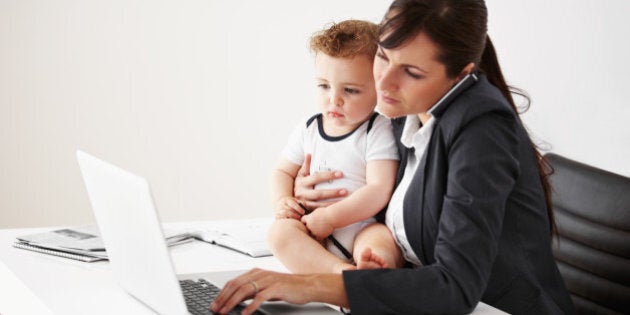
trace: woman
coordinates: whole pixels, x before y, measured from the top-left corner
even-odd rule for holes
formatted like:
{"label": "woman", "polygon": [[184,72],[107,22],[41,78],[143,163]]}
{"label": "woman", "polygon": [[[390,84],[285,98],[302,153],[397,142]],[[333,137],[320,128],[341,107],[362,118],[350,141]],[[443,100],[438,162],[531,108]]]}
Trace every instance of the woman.
{"label": "woman", "polygon": [[[228,283],[213,305],[212,310],[224,312],[242,300],[254,298],[246,314],[266,300],[279,299],[294,303],[320,301],[351,308],[355,314],[401,314],[468,313],[481,301],[512,314],[552,314],[573,313],[573,307],[551,253],[552,217],[549,201],[549,190],[542,161],[521,123],[509,90],[501,73],[493,47],[487,35],[487,12],[483,0],[394,0],[381,26],[379,48],[374,66],[379,111],[393,120],[401,161],[396,190],[384,218],[389,230],[377,225],[364,233],[392,233],[410,267],[403,269],[346,270],[342,275],[290,275],[254,270]],[[335,192],[315,192],[304,188],[325,175],[318,178],[306,177],[296,189],[296,196],[308,199],[309,195]],[[363,258],[371,259],[369,251]]]}

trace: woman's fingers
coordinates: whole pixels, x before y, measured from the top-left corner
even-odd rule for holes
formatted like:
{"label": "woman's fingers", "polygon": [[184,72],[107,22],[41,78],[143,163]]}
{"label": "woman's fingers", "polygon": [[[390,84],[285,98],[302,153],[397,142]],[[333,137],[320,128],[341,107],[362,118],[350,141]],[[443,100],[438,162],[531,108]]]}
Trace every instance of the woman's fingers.
{"label": "woman's fingers", "polygon": [[240,286],[239,286],[233,294],[227,301],[223,307],[218,313],[225,314],[231,310],[242,301],[252,298],[255,294],[253,286],[248,283],[246,283]]}
{"label": "woman's fingers", "polygon": [[[285,287],[283,286],[274,286],[274,282],[280,282],[284,281],[291,282],[291,277],[275,272],[267,271],[259,269],[254,269],[238,277],[227,282],[211,306],[211,311],[223,314],[227,313],[242,301],[249,299],[254,299],[243,310],[242,314],[251,314],[257,310],[263,302],[278,299],[278,287]],[[292,301],[289,298],[289,302],[305,303],[299,300]]]}
{"label": "woman's fingers", "polygon": [[283,275],[275,273],[269,272],[264,272],[258,276],[256,281],[258,290],[253,296],[252,301],[246,306],[242,312],[242,314],[247,315],[254,313],[264,302],[274,300],[278,300],[277,296],[281,293],[276,291],[279,286],[272,285],[277,281],[282,282],[283,279],[287,280]]}
{"label": "woman's fingers", "polygon": [[311,154],[306,154],[304,162],[298,171],[298,176],[301,177],[306,177],[310,175],[310,174]]}
{"label": "woman's fingers", "polygon": [[347,306],[348,302],[343,287],[343,280],[340,275],[333,274],[327,275],[306,275],[286,274],[258,269],[254,269],[228,282],[218,295],[211,307],[212,312],[227,313],[243,300],[253,299],[249,305],[244,309],[243,314],[252,314],[265,301],[281,300],[294,304],[303,304],[316,301]]}
{"label": "woman's fingers", "polygon": [[255,298],[246,306],[242,312],[243,315],[248,315],[253,313],[259,308],[261,304],[269,299],[270,298],[266,297],[266,292],[262,291],[253,297]]}
{"label": "woman's fingers", "polygon": [[[318,202],[321,200],[346,196],[348,193],[346,189],[327,189],[315,190],[314,186],[320,183],[338,179],[343,177],[343,173],[339,171],[326,171],[318,172],[314,174],[310,174],[311,154],[306,154],[304,162],[299,170],[294,182],[294,197],[306,203],[313,202]],[[314,208],[306,206],[312,210]]]}
{"label": "woman's fingers", "polygon": [[341,178],[343,177],[343,173],[340,171],[323,171],[305,176],[301,176],[299,173],[296,179],[300,186],[311,187],[315,186],[317,184],[328,181]]}
{"label": "woman's fingers", "polygon": [[211,305],[211,311],[224,314],[228,312],[241,302],[254,296],[261,290],[260,286],[256,281],[259,274],[264,271],[258,269],[254,269],[227,282],[212,304]]}
{"label": "woman's fingers", "polygon": [[296,198],[307,202],[311,201],[318,202],[321,200],[329,199],[333,198],[342,197],[347,195],[347,190],[342,188],[340,189],[316,189],[318,190],[310,189],[304,189],[296,185],[294,192]]}

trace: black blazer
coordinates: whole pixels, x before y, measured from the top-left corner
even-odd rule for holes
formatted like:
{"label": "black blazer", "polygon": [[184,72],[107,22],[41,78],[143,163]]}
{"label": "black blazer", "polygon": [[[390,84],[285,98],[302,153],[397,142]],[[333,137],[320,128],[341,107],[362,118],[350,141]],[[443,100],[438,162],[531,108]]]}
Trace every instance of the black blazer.
{"label": "black blazer", "polygon": [[[416,269],[347,271],[343,273],[345,287],[353,314],[462,314],[471,312],[480,300],[487,304],[513,314],[569,314],[574,312],[572,304],[551,252],[550,228],[543,191],[530,138],[512,109],[500,92],[481,75],[479,81],[456,97],[451,103],[441,105],[433,111],[436,123],[430,142],[405,196],[403,208],[405,229],[411,246],[424,266]],[[401,157],[398,180],[402,177],[408,153],[400,141],[405,118],[392,120]]]}

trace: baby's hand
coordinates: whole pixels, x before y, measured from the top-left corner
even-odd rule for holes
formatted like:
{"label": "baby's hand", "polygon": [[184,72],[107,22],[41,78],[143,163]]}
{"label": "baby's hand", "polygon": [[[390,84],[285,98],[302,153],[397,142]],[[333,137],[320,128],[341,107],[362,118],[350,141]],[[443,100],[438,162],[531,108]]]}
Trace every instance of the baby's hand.
{"label": "baby's hand", "polygon": [[318,208],[311,213],[307,215],[302,216],[301,221],[305,224],[307,228],[310,232],[316,239],[321,241],[333,233],[334,227],[329,223],[327,218],[325,214],[325,208]]}
{"label": "baby's hand", "polygon": [[287,196],[288,197],[283,197],[279,199],[276,205],[275,216],[276,219],[286,219],[286,218],[299,220],[304,215],[304,211],[299,205],[297,200],[293,197]]}

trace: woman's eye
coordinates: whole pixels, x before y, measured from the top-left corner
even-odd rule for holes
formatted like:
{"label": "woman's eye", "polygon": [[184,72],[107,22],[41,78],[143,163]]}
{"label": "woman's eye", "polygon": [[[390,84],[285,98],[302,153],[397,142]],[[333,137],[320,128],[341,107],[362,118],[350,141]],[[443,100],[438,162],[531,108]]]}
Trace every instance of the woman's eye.
{"label": "woman's eye", "polygon": [[411,77],[415,79],[419,79],[423,77],[423,75],[415,73],[409,69],[405,69],[405,72]]}

